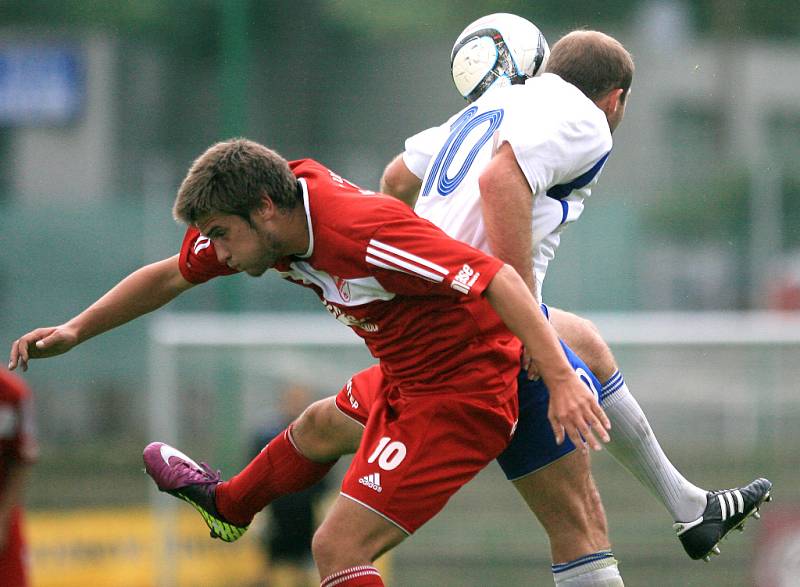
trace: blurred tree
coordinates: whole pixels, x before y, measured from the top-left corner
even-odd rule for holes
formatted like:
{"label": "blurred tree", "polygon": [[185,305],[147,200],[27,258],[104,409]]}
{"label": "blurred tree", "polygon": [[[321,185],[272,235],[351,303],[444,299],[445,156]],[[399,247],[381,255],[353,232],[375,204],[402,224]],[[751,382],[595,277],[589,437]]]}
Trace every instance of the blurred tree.
{"label": "blurred tree", "polygon": [[695,27],[698,31],[703,33],[711,31],[728,35],[732,38],[757,37],[773,40],[796,38],[800,35],[800,11],[796,0],[771,0],[767,2],[748,2],[744,0],[691,0],[687,3],[692,7]]}
{"label": "blurred tree", "polygon": [[[533,6],[526,0],[487,0],[478,4],[471,0],[404,0],[320,0],[321,27],[340,28],[361,34],[380,35],[399,32],[437,35],[445,22],[450,24],[455,16],[466,23],[480,15],[492,12],[513,12],[563,28],[584,26],[603,27],[624,25],[639,6],[648,1],[670,1],[666,0],[615,0],[603,2],[579,0],[538,0]],[[181,39],[205,39],[205,43],[197,43],[192,50],[213,49],[214,30],[218,19],[216,9],[225,3],[218,0],[138,0],[134,3],[127,0],[5,0],[0,2],[0,18],[5,25],[22,24],[45,25],[49,27],[96,26],[124,33],[169,38],[171,43]],[[795,0],[771,0],[767,3],[738,0],[683,0],[691,12],[697,33],[707,33],[719,29],[720,20],[734,23],[727,30],[735,35],[775,39],[796,38],[800,33],[800,11]],[[292,12],[293,3],[283,0],[253,2],[260,14]]]}
{"label": "blurred tree", "polygon": [[676,242],[718,241],[731,243],[742,249],[748,236],[748,195],[749,177],[741,166],[731,165],[725,169],[719,169],[704,182],[698,182],[694,176],[681,183],[677,177],[672,183],[673,190],[645,208],[644,220],[646,233],[655,234]]}
{"label": "blurred tree", "polygon": [[800,231],[796,227],[800,226],[800,176],[794,174],[785,176],[782,187],[782,210],[784,214],[783,224],[784,226],[783,234],[784,240],[782,244],[785,250],[800,250]]}

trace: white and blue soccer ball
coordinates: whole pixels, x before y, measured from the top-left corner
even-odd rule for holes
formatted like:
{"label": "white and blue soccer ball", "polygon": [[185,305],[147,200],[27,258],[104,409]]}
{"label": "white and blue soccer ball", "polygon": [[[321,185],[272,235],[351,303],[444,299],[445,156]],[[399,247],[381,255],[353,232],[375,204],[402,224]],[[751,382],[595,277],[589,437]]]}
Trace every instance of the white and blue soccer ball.
{"label": "white and blue soccer ball", "polygon": [[470,102],[474,101],[490,88],[522,83],[527,79],[540,73],[544,70],[550,51],[544,35],[533,23],[521,17],[506,13],[496,13],[478,19],[466,27],[455,42],[451,54],[451,71],[453,80],[460,94]]}

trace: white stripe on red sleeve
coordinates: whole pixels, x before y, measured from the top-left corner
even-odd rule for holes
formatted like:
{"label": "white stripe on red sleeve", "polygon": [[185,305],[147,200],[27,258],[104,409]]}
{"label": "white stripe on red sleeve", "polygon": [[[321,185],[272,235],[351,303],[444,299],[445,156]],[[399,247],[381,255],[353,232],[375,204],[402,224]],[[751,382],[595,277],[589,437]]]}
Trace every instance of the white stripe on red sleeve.
{"label": "white stripe on red sleeve", "polygon": [[446,268],[408,252],[372,239],[367,249],[367,262],[383,268],[419,276],[435,282],[442,282],[444,278],[449,272]]}

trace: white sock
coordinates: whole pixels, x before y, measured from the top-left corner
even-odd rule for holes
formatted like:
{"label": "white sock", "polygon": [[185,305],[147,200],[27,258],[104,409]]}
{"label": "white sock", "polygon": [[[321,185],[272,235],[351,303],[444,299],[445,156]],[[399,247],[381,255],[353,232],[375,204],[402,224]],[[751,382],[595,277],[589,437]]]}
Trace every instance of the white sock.
{"label": "white sock", "polygon": [[617,560],[613,557],[613,553],[609,551],[602,551],[581,557],[568,563],[556,564],[552,566],[555,585],[561,587],[624,587],[623,581],[619,573]]}
{"label": "white sock", "polygon": [[643,411],[626,386],[621,373],[617,371],[603,386],[600,396],[601,404],[611,422],[611,442],[606,446],[614,458],[627,469],[646,487],[650,490],[671,514],[675,522],[689,522],[697,519],[703,512],[707,504],[706,491],[694,485],[682,476],[665,455],[656,438]]}

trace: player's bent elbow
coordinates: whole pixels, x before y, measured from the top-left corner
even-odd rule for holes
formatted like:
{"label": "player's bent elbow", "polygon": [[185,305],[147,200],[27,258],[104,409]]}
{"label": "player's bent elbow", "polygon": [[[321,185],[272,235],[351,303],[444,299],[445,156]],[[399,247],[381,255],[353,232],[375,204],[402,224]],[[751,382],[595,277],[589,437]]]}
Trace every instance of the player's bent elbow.
{"label": "player's bent elbow", "polygon": [[502,204],[504,193],[503,187],[494,173],[482,173],[478,180],[479,189],[482,202],[490,204]]}
{"label": "player's bent elbow", "polygon": [[478,179],[478,185],[480,192],[481,198],[486,199],[491,196],[495,193],[494,186],[494,181],[492,177],[488,176],[482,172]]}
{"label": "player's bent elbow", "polygon": [[419,181],[416,176],[410,177],[408,172],[403,173],[395,166],[390,165],[385,171],[380,182],[381,192],[388,194],[402,201],[413,208],[419,189]]}

